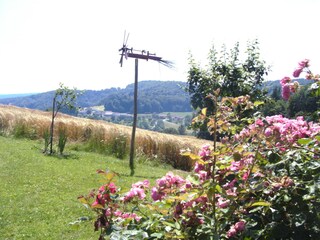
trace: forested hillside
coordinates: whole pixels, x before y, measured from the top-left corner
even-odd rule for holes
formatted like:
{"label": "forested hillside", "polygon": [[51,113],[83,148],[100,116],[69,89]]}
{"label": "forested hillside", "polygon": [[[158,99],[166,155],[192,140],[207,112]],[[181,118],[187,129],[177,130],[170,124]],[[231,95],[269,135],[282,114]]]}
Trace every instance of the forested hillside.
{"label": "forested hillside", "polygon": [[[24,107],[32,109],[45,110],[50,109],[52,104],[52,100],[54,95],[54,90],[49,92],[42,93],[26,96],[20,97],[8,98],[0,99],[0,104],[8,104],[20,107]],[[113,94],[119,90],[116,88],[107,89],[98,91],[90,90],[86,90],[78,97],[77,102],[77,107],[87,107],[92,106],[99,105],[102,99],[110,94]]]}
{"label": "forested hillside", "polygon": [[[190,100],[189,96],[183,89],[185,82],[178,82],[170,81],[166,82],[156,81],[146,81],[139,84],[138,93],[138,109],[139,113],[149,113],[172,112],[191,112]],[[122,112],[133,113],[133,104],[134,85],[130,83],[125,89],[121,89],[116,93],[111,94],[100,102],[105,106],[105,110],[117,112]]]}
{"label": "forested hillside", "polygon": [[[191,111],[190,100],[188,96],[183,89],[185,82],[171,81],[140,81],[138,87],[139,113],[170,112],[174,111],[185,112]],[[86,90],[82,91],[77,100],[77,106],[82,108],[92,106],[103,105],[105,106],[105,110],[117,112],[125,112],[129,113],[132,112],[133,102],[133,97],[134,85],[130,84],[125,89],[115,88],[105,89],[100,91]],[[10,98],[0,99],[0,104],[7,104],[34,109],[46,110],[51,108],[54,91],[47,92],[29,96]]]}
{"label": "forested hillside", "polygon": [[[139,113],[181,112],[188,112],[192,111],[190,103],[190,97],[184,90],[186,82],[172,81],[140,81],[138,87],[138,105]],[[90,90],[84,90],[77,100],[77,107],[87,107],[100,105],[104,105],[105,110],[109,111],[127,113],[132,113],[133,109],[133,100],[134,84],[130,84],[125,89],[117,88],[111,88],[98,91]],[[54,91],[42,93],[26,96],[0,99],[0,104],[6,104],[33,109],[46,110],[51,108]],[[274,89],[280,86],[279,79],[275,81],[268,81],[263,84],[263,86],[268,92],[270,96]],[[309,83],[307,80],[299,79],[299,83],[302,85]]]}

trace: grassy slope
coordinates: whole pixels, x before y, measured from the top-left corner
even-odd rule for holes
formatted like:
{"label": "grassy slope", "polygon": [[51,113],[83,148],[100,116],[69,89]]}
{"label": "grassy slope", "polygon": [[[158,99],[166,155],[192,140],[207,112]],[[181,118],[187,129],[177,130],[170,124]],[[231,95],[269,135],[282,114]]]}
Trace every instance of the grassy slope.
{"label": "grassy slope", "polygon": [[44,156],[39,149],[42,147],[39,142],[19,139],[0,137],[0,239],[97,239],[98,234],[93,231],[92,222],[87,222],[81,225],[77,230],[68,223],[75,221],[78,217],[85,216],[94,216],[88,211],[77,201],[77,197],[82,194],[86,194],[93,188],[99,187],[101,179],[99,175],[94,172],[98,169],[103,169],[108,168],[117,172],[122,175],[117,184],[125,188],[129,188],[133,182],[147,178],[154,182],[156,178],[163,176],[170,169],[136,164],[136,172],[134,177],[130,177],[127,161],[92,153],[78,152],[71,152],[67,150],[70,154],[69,158],[63,158]]}

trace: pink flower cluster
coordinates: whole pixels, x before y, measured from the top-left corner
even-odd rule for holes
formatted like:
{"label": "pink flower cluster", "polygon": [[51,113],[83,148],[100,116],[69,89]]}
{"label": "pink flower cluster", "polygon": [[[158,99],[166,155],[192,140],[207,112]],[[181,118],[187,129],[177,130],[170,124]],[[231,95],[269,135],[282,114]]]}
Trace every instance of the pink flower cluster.
{"label": "pink flower cluster", "polygon": [[273,136],[277,136],[279,140],[276,145],[288,145],[296,143],[297,139],[304,138],[313,137],[320,133],[320,126],[317,124],[312,122],[308,122],[303,119],[303,116],[300,116],[295,119],[290,119],[286,118],[281,115],[272,116],[266,117],[266,121],[270,125],[266,128],[265,133],[272,132]]}
{"label": "pink flower cluster", "polygon": [[94,207],[100,205],[103,207],[104,207],[106,203],[111,201],[110,194],[115,194],[117,190],[117,189],[114,183],[110,182],[112,183],[104,185],[99,188],[98,193],[94,202],[92,205],[92,207]]}
{"label": "pink flower cluster", "polygon": [[156,180],[156,182],[157,186],[153,187],[151,191],[151,196],[154,201],[161,200],[165,197],[167,193],[168,193],[172,190],[176,190],[178,188],[180,192],[184,192],[186,187],[187,188],[191,187],[191,184],[189,183],[181,177],[177,175],[175,175],[171,172],[168,172],[165,176],[161,178]]}
{"label": "pink flower cluster", "polygon": [[265,136],[274,139],[269,142],[280,149],[285,150],[289,146],[296,144],[298,139],[303,138],[311,138],[315,136],[320,133],[320,125],[312,122],[308,122],[304,120],[302,116],[298,117],[295,119],[290,119],[286,118],[281,115],[275,115],[266,117],[266,124],[259,120],[259,124],[255,123],[242,130],[239,134],[235,135],[235,140],[240,140],[245,138],[252,137],[262,131]]}
{"label": "pink flower cluster", "polygon": [[137,215],[134,213],[124,213],[118,210],[114,212],[114,216],[115,216],[121,219],[135,219],[136,221],[140,221],[141,217]]}
{"label": "pink flower cluster", "polygon": [[[312,74],[312,73],[309,69],[310,64],[308,59],[304,59],[298,63],[298,67],[294,70],[293,75],[293,77],[298,78],[300,75],[303,71],[306,72],[306,79],[311,80],[320,81],[320,75],[318,74]],[[288,100],[290,96],[291,93],[295,93],[299,87],[299,83],[297,81],[291,82],[291,81],[290,77],[284,77],[280,82],[282,89],[282,95],[283,99]]]}
{"label": "pink flower cluster", "polygon": [[298,67],[294,70],[293,75],[293,77],[297,77],[295,78],[299,77],[301,73],[304,69],[309,67],[309,59],[305,59],[303,60],[298,63]]}
{"label": "pink flower cluster", "polygon": [[298,82],[296,81],[292,82],[291,78],[289,77],[284,77],[280,82],[282,89],[281,95],[284,100],[288,100],[291,94],[291,93],[296,93],[300,86]]}
{"label": "pink flower cluster", "polygon": [[132,186],[129,192],[125,194],[125,196],[120,199],[125,202],[129,202],[131,201],[136,197],[141,200],[145,198],[146,197],[145,190],[146,189],[148,189],[150,184],[149,180],[143,180],[145,181],[140,181],[134,184],[132,184]]}
{"label": "pink flower cluster", "polygon": [[229,206],[230,202],[230,200],[222,197],[221,198],[219,194],[218,197],[218,198],[216,203],[217,207],[222,208],[227,208]]}
{"label": "pink flower cluster", "polygon": [[244,231],[246,223],[246,222],[242,220],[238,222],[231,226],[228,232],[227,233],[227,237],[230,238],[235,236],[239,233],[243,231]]}
{"label": "pink flower cluster", "polygon": [[210,146],[209,144],[205,144],[199,152],[198,154],[203,160],[207,160],[211,158],[210,153],[211,155],[211,151]]}
{"label": "pink flower cluster", "polygon": [[[208,163],[204,164],[202,163],[196,162],[194,167],[194,171],[199,178],[201,183],[202,182],[203,182],[211,177],[211,169],[212,164]],[[211,147],[209,144],[205,144],[201,149],[198,154],[201,158],[201,160],[205,161],[205,162],[212,158],[211,153]]]}

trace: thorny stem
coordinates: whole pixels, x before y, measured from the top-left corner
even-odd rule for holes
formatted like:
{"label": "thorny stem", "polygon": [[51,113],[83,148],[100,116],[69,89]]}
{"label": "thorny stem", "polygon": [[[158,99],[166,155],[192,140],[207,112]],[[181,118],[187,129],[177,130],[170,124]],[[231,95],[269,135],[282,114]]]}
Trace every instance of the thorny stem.
{"label": "thorny stem", "polygon": [[[217,231],[216,212],[216,205],[215,201],[216,197],[215,198],[216,193],[215,178],[215,166],[217,157],[215,153],[213,160],[212,171],[213,189],[213,212],[214,228],[214,232],[216,235]],[[215,96],[214,99],[214,130],[213,134],[214,140],[213,148],[214,152],[216,152],[217,136],[217,106],[218,108],[217,100],[217,96]]]}
{"label": "thorny stem", "polygon": [[256,162],[257,158],[260,148],[262,140],[260,139],[259,139],[256,151],[255,152],[255,156],[250,168],[248,174],[246,181],[247,189],[248,187],[248,180],[252,172]]}

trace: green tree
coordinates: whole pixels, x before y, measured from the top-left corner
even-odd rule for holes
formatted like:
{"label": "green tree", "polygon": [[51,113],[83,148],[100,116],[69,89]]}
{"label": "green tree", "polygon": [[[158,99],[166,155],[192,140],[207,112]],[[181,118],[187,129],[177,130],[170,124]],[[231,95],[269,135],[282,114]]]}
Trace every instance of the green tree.
{"label": "green tree", "polygon": [[180,126],[179,124],[178,131],[180,135],[185,135],[186,133],[186,128],[182,123]]}
{"label": "green tree", "polygon": [[189,127],[191,125],[193,117],[191,116],[193,115],[186,115],[184,118],[184,126]]}
{"label": "green tree", "polygon": [[271,98],[275,100],[279,100],[282,99],[281,94],[281,86],[277,86],[272,90],[271,97]]}
{"label": "green tree", "polygon": [[318,112],[320,100],[320,96],[318,96],[310,94],[309,87],[311,86],[307,86],[301,87],[300,91],[299,91],[291,96],[288,103],[288,113],[289,117],[303,116],[308,120],[317,121],[318,119]]}
{"label": "green tree", "polygon": [[[201,67],[200,64],[195,61],[191,54],[189,61],[190,68],[188,72],[188,78],[186,90],[190,95],[191,99],[191,104],[194,109],[200,110],[206,108],[214,110],[214,104],[211,98],[206,97],[219,88],[221,97],[236,97],[249,94],[251,101],[262,100],[266,99],[266,92],[261,87],[265,77],[268,73],[269,69],[264,60],[261,60],[257,39],[251,42],[249,41],[247,45],[246,58],[241,61],[240,56],[239,43],[236,43],[234,47],[228,52],[225,46],[222,47],[222,50],[219,54],[214,46],[210,49],[208,59],[209,63],[206,68]],[[204,138],[211,138],[207,131],[206,122],[202,124],[193,127],[200,130],[198,136]]]}
{"label": "green tree", "polygon": [[286,118],[288,114],[287,113],[288,106],[287,102],[281,99],[279,100],[274,100],[273,98],[266,101],[261,110],[264,116],[281,115],[286,116]]}
{"label": "green tree", "polygon": [[59,87],[55,92],[53,99],[52,106],[52,116],[50,128],[50,139],[49,143],[50,147],[49,152],[50,155],[53,154],[53,146],[54,126],[54,122],[57,115],[60,110],[64,107],[68,108],[69,109],[74,109],[75,107],[75,102],[77,97],[77,93],[76,89],[70,89],[67,87],[65,87],[61,82]]}
{"label": "green tree", "polygon": [[178,135],[179,133],[177,129],[170,127],[169,128],[165,128],[163,131],[164,133]]}

